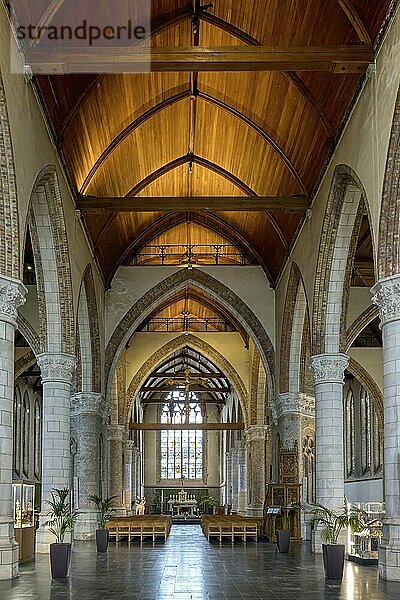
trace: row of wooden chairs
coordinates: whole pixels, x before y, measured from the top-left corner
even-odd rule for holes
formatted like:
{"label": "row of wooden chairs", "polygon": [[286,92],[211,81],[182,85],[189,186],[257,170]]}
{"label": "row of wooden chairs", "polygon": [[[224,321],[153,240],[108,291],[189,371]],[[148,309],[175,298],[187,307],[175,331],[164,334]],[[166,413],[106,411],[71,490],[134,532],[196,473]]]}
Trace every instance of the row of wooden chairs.
{"label": "row of wooden chairs", "polygon": [[171,529],[172,521],[171,517],[167,516],[146,515],[142,516],[120,517],[112,519],[108,522],[107,527],[110,539],[114,538],[117,543],[123,538],[127,538],[129,543],[133,538],[140,538],[140,542],[146,537],[152,537],[153,543],[159,537],[164,537],[164,541],[166,541]]}
{"label": "row of wooden chairs", "polygon": [[248,537],[257,541],[259,534],[259,524],[253,519],[244,517],[243,516],[231,516],[203,516],[201,522],[201,526],[204,534],[209,542],[211,537],[217,537],[221,543],[223,538],[229,538],[233,543],[235,538],[236,537],[240,537],[245,543]]}

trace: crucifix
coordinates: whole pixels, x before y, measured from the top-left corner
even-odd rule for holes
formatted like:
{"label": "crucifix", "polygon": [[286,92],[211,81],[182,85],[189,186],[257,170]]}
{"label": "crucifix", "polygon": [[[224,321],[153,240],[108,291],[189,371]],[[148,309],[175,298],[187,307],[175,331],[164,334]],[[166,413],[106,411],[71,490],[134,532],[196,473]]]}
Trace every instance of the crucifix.
{"label": "crucifix", "polygon": [[189,423],[190,401],[190,389],[191,385],[196,384],[200,384],[204,385],[204,380],[198,379],[193,379],[191,376],[191,372],[189,368],[185,368],[183,372],[183,379],[182,376],[176,379],[168,379],[167,382],[168,385],[173,385],[180,384],[184,383],[185,387],[185,424]]}

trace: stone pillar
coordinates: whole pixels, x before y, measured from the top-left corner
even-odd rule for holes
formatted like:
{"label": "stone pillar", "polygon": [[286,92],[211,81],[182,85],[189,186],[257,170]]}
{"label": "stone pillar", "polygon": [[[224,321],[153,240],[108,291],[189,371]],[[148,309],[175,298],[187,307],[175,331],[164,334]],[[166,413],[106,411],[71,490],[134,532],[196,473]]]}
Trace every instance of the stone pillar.
{"label": "stone pillar", "polygon": [[124,440],[126,433],[126,429],[124,425],[108,425],[107,433],[109,448],[109,495],[116,497],[112,503],[115,510],[123,513],[123,445]]}
{"label": "stone pillar", "polygon": [[379,575],[385,580],[400,581],[400,393],[400,276],[379,281],[371,290],[374,295],[372,300],[380,309],[381,324],[383,341],[383,375],[384,397],[384,447],[385,515],[382,541],[379,550]]}
{"label": "stone pillar", "polygon": [[71,477],[70,466],[70,405],[71,385],[75,367],[75,356],[62,353],[44,353],[37,357],[41,370],[43,389],[42,458],[42,500],[41,513],[39,519],[39,528],[36,534],[36,552],[41,553],[49,553],[49,544],[55,541],[54,537],[44,524],[47,520],[48,506],[46,502],[50,497],[53,489],[70,488]]}
{"label": "stone pillar", "polygon": [[14,388],[14,341],[18,308],[25,302],[26,289],[21,282],[0,276],[0,580],[11,579],[18,576],[19,549],[14,537],[14,529],[12,499],[13,436],[13,410]]}
{"label": "stone pillar", "polygon": [[243,515],[246,513],[247,501],[247,455],[246,448],[244,442],[240,442],[237,452],[238,460],[238,512]]}
{"label": "stone pillar", "polygon": [[263,511],[266,489],[266,447],[267,427],[263,425],[252,425],[247,428],[245,433],[246,437],[247,457],[248,489],[248,503],[246,509],[246,515],[258,517],[263,515]]}
{"label": "stone pillar", "polygon": [[124,456],[124,491],[123,498],[125,509],[127,514],[132,514],[132,500],[135,498],[132,496],[133,480],[133,474],[134,469],[133,466],[133,453],[135,448],[135,444],[133,440],[126,440],[124,444],[123,450]]}
{"label": "stone pillar", "polygon": [[[334,509],[341,509],[344,505],[344,458],[343,435],[343,394],[344,372],[348,364],[348,355],[337,353],[339,354],[323,354],[312,357],[310,363],[313,370],[315,386],[315,417],[316,439],[316,502]],[[313,548],[315,552],[321,552],[321,538],[318,532],[314,539]],[[347,542],[347,534],[343,532],[343,543]]]}
{"label": "stone pillar", "polygon": [[100,436],[102,429],[102,418],[105,403],[102,395],[98,393],[82,392],[74,395],[71,399],[71,416],[75,422],[77,447],[76,462],[76,472],[78,480],[78,507],[79,513],[74,530],[74,539],[79,540],[90,540],[95,539],[95,532],[98,527],[98,512],[94,503],[87,498],[92,494],[102,495],[101,484]]}
{"label": "stone pillar", "polygon": [[138,494],[139,494],[138,487],[138,464],[139,450],[135,445],[132,451],[132,480],[131,497],[132,501],[135,501]]}
{"label": "stone pillar", "polygon": [[234,446],[231,450],[231,458],[232,456],[231,465],[232,495],[232,511],[238,512],[238,482],[239,478],[238,471],[238,452],[237,447]]}

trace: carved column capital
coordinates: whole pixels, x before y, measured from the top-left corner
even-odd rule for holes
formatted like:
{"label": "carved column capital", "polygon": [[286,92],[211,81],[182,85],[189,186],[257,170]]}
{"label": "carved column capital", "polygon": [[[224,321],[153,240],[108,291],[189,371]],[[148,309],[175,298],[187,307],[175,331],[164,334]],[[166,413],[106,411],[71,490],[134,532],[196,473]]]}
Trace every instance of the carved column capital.
{"label": "carved column capital", "polygon": [[82,414],[93,414],[98,415],[101,419],[104,413],[105,407],[105,401],[103,395],[99,393],[91,392],[81,392],[74,394],[71,398],[71,416],[75,417]]}
{"label": "carved column capital", "polygon": [[310,361],[310,365],[313,371],[315,385],[329,383],[344,383],[344,372],[348,365],[349,359],[347,355],[340,353],[335,354],[322,354],[311,357]]}
{"label": "carved column capital", "polygon": [[261,441],[265,441],[267,437],[270,428],[265,425],[250,425],[245,431],[246,444],[249,445],[253,442]]}
{"label": "carved column capital", "polygon": [[2,320],[10,323],[16,327],[16,323],[18,314],[18,308],[23,305],[26,301],[25,297],[27,290],[21,282],[4,276],[0,276],[0,320]]}
{"label": "carved column capital", "polygon": [[71,384],[75,370],[76,364],[76,359],[74,355],[63,353],[45,353],[38,355],[37,362],[41,370],[42,383],[45,383],[55,381]]}
{"label": "carved column capital", "polygon": [[127,433],[126,428],[124,425],[112,424],[114,425],[108,425],[107,430],[107,439],[110,441],[119,441],[123,442],[125,438]]}
{"label": "carved column capital", "polygon": [[378,306],[380,312],[381,324],[383,325],[391,321],[400,320],[400,275],[382,280],[375,284],[371,290],[372,295],[372,303]]}
{"label": "carved column capital", "polygon": [[134,440],[129,440],[129,439],[124,441],[124,451],[131,454],[136,446]]}

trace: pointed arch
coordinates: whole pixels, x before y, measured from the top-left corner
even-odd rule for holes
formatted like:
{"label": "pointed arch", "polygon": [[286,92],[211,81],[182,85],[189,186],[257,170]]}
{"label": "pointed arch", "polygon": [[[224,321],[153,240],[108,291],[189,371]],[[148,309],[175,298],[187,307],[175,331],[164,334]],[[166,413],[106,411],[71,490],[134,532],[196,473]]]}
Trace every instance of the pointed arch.
{"label": "pointed arch", "polygon": [[0,275],[4,275],[11,278],[17,279],[21,279],[20,257],[19,228],[16,185],[14,161],[9,121],[4,87],[0,71],[0,250]]}
{"label": "pointed arch", "polygon": [[363,216],[367,210],[365,191],[359,179],[352,169],[346,165],[337,165],[333,177],[321,234],[314,291],[313,316],[313,354],[342,352],[346,350],[346,318],[351,275],[360,227]]}
{"label": "pointed arch", "polygon": [[69,259],[68,242],[61,195],[56,170],[54,166],[47,166],[38,175],[31,194],[28,224],[32,242],[37,282],[39,312],[41,352],[59,352],[74,353],[75,340],[74,331],[75,327],[74,316],[71,271]]}
{"label": "pointed arch", "polygon": [[92,265],[88,264],[83,274],[78,304],[76,345],[77,361],[77,391],[90,392],[101,392],[102,387],[101,376],[101,357],[99,319],[93,274]]}
{"label": "pointed arch", "polygon": [[398,93],[395,106],[387,158],[383,187],[383,193],[379,227],[378,258],[378,280],[388,277],[400,274],[400,242],[399,238],[400,222],[400,205],[399,201],[400,193],[400,86]]}
{"label": "pointed arch", "polygon": [[304,286],[300,270],[297,264],[292,262],[285,302],[282,324],[282,329],[280,351],[280,372],[279,385],[280,393],[290,392],[295,394],[299,392],[301,387],[301,370],[304,342],[303,338],[309,333],[305,325],[308,320],[308,305]]}
{"label": "pointed arch", "polygon": [[248,394],[244,383],[237,371],[225,357],[221,354],[212,346],[203,340],[193,335],[182,335],[170,341],[156,351],[140,368],[130,382],[126,395],[126,418],[130,418],[131,410],[136,400],[137,395],[141,387],[152,372],[167,358],[172,354],[183,347],[187,346],[199,352],[215,364],[228,379],[235,390],[243,413],[245,424],[248,424]]}
{"label": "pointed arch", "polygon": [[197,269],[182,269],[162,281],[145,293],[128,311],[118,324],[110,338],[106,350],[105,372],[108,389],[114,373],[116,363],[122,349],[140,323],[159,305],[182,288],[192,284],[213,297],[242,324],[244,328],[252,339],[259,351],[264,364],[270,389],[274,388],[274,373],[275,365],[274,348],[267,332],[258,318],[248,306],[230,289],[207,273]]}

